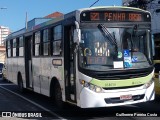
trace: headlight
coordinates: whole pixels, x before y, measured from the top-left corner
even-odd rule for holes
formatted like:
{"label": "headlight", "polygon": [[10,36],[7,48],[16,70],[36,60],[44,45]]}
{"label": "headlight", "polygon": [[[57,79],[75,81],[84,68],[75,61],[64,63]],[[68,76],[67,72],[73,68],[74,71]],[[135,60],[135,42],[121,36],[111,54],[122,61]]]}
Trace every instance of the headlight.
{"label": "headlight", "polygon": [[153,77],[151,80],[144,84],[144,89],[146,89],[150,87],[154,81]]}
{"label": "headlight", "polygon": [[80,82],[83,86],[84,87],[85,87],[93,91],[98,93],[103,92],[103,89],[100,87],[87,82],[83,80],[80,80]]}

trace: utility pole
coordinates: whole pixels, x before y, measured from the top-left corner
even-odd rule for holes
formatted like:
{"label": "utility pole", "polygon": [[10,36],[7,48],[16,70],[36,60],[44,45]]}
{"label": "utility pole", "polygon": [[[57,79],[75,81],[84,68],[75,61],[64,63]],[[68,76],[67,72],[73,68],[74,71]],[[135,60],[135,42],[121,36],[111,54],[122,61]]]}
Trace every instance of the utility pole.
{"label": "utility pole", "polygon": [[98,0],[94,2],[90,7],[91,7],[97,3],[98,2],[100,1]]}

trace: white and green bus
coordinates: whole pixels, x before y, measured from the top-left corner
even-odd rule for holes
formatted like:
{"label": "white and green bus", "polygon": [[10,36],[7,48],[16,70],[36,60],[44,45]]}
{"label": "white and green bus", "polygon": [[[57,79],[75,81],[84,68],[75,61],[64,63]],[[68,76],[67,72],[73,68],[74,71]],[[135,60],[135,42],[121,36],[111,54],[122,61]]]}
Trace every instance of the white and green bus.
{"label": "white and green bus", "polygon": [[151,16],[149,12],[140,9],[127,7],[114,7],[116,6],[109,7],[103,6],[105,7],[94,7],[76,10],[63,16],[20,30],[9,35],[6,41],[6,51],[7,55],[6,64],[6,69],[7,79],[18,85],[21,91],[28,89],[41,94],[51,97],[56,104],[61,107],[64,102],[73,104],[82,108],[118,106],[143,102],[154,100],[155,94],[153,76],[154,75],[153,52],[152,46],[153,42],[151,38]]}

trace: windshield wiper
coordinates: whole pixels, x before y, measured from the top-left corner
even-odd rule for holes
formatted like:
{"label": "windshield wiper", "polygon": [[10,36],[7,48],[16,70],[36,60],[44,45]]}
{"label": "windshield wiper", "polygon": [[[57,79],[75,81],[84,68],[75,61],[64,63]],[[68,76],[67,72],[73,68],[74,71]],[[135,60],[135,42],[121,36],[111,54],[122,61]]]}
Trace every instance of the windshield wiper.
{"label": "windshield wiper", "polygon": [[103,24],[100,24],[97,26],[98,28],[102,33],[104,37],[108,39],[111,44],[117,46],[117,44],[116,40],[107,29]]}
{"label": "windshield wiper", "polygon": [[101,32],[104,37],[108,39],[105,40],[108,40],[110,43],[111,44],[115,46],[116,52],[118,56],[118,48],[117,43],[115,37],[112,36],[112,35],[103,24],[100,24],[97,26],[98,28]]}

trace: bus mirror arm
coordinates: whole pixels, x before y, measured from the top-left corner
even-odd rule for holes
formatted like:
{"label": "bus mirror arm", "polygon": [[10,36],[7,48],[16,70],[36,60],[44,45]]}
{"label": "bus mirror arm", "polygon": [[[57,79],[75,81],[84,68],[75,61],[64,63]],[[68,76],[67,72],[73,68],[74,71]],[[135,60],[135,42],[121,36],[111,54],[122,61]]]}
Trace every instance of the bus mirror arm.
{"label": "bus mirror arm", "polygon": [[76,20],[75,22],[75,25],[76,29],[79,29],[79,24]]}
{"label": "bus mirror arm", "polygon": [[81,40],[81,30],[79,29],[75,29],[74,32],[74,36],[73,40],[74,38],[74,43],[80,44],[79,43]]}
{"label": "bus mirror arm", "polygon": [[76,20],[75,22],[75,26],[76,28],[74,30],[74,36],[73,40],[74,38],[74,43],[80,44],[79,43],[81,40],[81,30],[79,28],[79,24]]}

